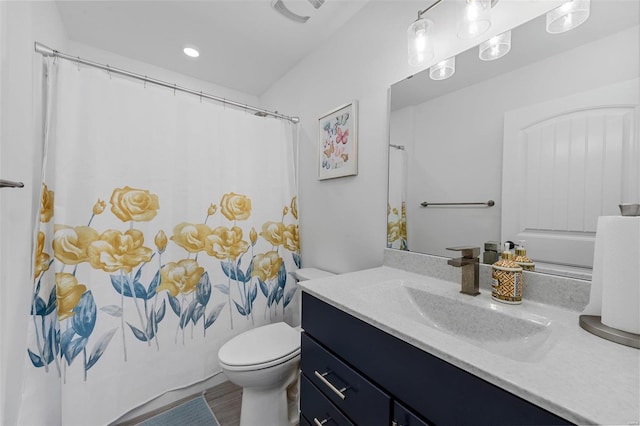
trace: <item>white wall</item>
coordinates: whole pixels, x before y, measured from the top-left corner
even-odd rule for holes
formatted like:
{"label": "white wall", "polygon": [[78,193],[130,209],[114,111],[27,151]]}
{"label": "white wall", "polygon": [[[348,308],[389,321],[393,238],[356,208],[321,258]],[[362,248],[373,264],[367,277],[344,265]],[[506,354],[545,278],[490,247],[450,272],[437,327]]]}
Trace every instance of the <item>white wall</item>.
{"label": "white wall", "polygon": [[15,423],[21,395],[20,380],[25,359],[26,332],[28,319],[29,293],[32,283],[30,272],[32,214],[37,195],[34,186],[34,177],[38,172],[36,165],[40,162],[39,133],[41,115],[36,101],[42,92],[39,84],[41,73],[41,63],[33,52],[33,41],[47,38],[63,48],[66,42],[66,35],[53,2],[2,2],[3,13],[1,17],[0,29],[2,40],[1,116],[0,173],[1,178],[25,182],[25,189],[0,190],[0,282],[2,286],[0,293],[0,350],[2,363],[0,367],[0,423],[8,425]]}
{"label": "white wall", "polygon": [[[313,53],[308,56],[260,97],[266,106],[301,117],[300,132],[300,183],[299,198],[301,237],[303,266],[320,268],[340,273],[381,265],[386,238],[388,111],[388,90],[391,84],[420,70],[407,65],[406,29],[415,17],[417,10],[425,7],[425,1],[372,1],[357,15]],[[352,99],[359,100],[359,172],[357,176],[317,182],[317,120],[322,114]],[[522,23],[558,5],[559,1],[515,1],[503,0],[495,11],[490,35],[497,34]],[[454,29],[441,22],[440,30],[442,39],[433,62],[462,51],[478,42],[457,40]]]}
{"label": "white wall", "polygon": [[[451,257],[446,247],[468,245],[482,247],[484,242],[490,240],[499,241],[508,238],[501,238],[501,204],[503,125],[505,112],[518,108],[564,97],[569,95],[635,78],[639,76],[637,46],[640,36],[637,26],[488,80],[445,95],[421,104],[393,112],[392,116],[414,113],[413,144],[408,150],[409,168],[407,203],[409,246],[411,251]],[[492,208],[421,208],[418,204],[426,199],[432,202],[455,202],[496,200],[496,206]],[[604,58],[597,61],[592,58]]]}

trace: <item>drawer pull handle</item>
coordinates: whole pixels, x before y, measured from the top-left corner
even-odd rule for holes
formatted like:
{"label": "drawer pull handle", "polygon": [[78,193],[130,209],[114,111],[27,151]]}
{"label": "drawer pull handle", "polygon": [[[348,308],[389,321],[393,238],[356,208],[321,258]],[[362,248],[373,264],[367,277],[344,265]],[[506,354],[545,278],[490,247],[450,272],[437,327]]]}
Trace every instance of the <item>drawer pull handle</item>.
{"label": "drawer pull handle", "polygon": [[339,397],[343,400],[347,397],[342,393],[348,389],[348,387],[343,388],[341,389],[337,389],[333,384],[328,381],[325,377],[331,373],[331,371],[328,371],[324,373],[319,373],[316,369],[314,372],[315,376],[319,378],[325,385]]}
{"label": "drawer pull handle", "polygon": [[326,418],[321,421],[314,417],[314,423],[318,426],[322,426],[327,423],[330,419],[331,418]]}

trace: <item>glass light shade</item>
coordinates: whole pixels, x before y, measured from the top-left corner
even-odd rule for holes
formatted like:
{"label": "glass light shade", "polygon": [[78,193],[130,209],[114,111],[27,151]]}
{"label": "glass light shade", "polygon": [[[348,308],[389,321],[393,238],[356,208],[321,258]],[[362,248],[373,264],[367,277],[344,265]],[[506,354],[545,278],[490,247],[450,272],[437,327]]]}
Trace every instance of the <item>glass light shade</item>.
{"label": "glass light shade", "polygon": [[423,65],[434,57],[434,52],[432,34],[433,22],[430,20],[425,18],[421,18],[412,23],[407,30],[408,48],[408,61],[410,65],[415,66]]}
{"label": "glass light shade", "polygon": [[429,73],[431,79],[436,80],[443,80],[448,78],[452,76],[455,72],[455,56],[448,59],[442,61],[431,67]]}
{"label": "glass light shade", "polygon": [[572,0],[553,10],[547,13],[546,18],[546,29],[548,33],[555,34],[565,32],[574,29],[583,23],[588,19],[590,12],[590,0]]}
{"label": "glass light shade", "polygon": [[491,27],[491,0],[458,0],[458,37],[462,39],[472,39],[486,32]]}
{"label": "glass light shade", "polygon": [[479,45],[479,58],[484,61],[494,60],[500,58],[508,53],[511,48],[511,30],[495,36],[484,42]]}

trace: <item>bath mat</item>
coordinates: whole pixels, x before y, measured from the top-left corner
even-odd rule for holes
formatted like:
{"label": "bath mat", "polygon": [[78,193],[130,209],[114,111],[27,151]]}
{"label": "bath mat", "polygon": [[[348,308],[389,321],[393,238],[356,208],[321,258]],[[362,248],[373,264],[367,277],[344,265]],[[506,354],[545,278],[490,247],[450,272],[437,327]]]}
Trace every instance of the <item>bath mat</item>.
{"label": "bath mat", "polygon": [[173,426],[178,425],[201,426],[220,426],[218,422],[206,401],[203,395],[175,407],[149,419],[139,424],[138,426]]}

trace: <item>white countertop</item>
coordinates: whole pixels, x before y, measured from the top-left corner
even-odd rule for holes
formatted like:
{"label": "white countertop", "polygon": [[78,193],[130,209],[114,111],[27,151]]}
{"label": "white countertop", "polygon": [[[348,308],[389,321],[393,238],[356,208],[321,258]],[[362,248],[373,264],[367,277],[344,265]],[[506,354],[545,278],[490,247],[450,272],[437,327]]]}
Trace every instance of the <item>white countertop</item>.
{"label": "white countertop", "polygon": [[395,314],[383,308],[391,300],[375,300],[376,286],[391,280],[406,280],[433,294],[442,295],[468,303],[485,305],[491,300],[489,292],[483,290],[481,296],[473,297],[459,294],[459,284],[384,266],[377,268],[299,283],[304,291],[388,333],[570,421],[579,424],[631,425],[640,423],[640,350],[628,347],[602,339],[583,330],[578,324],[579,312],[525,300],[521,305],[497,304],[500,311],[512,316],[538,315],[551,320],[551,333],[540,356],[528,361],[519,361],[485,349],[467,339],[420,324],[408,316]]}

